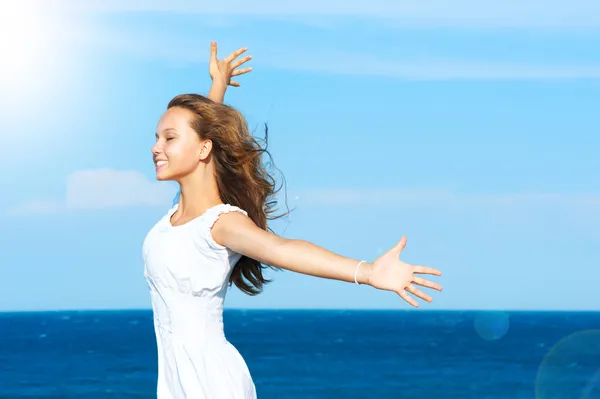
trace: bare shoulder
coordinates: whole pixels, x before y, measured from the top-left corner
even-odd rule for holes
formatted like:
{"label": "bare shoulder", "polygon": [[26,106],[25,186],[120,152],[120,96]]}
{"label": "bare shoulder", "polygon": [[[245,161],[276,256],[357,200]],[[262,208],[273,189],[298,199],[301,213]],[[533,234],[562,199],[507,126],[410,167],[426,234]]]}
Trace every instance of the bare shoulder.
{"label": "bare shoulder", "polygon": [[221,215],[219,219],[214,225],[212,231],[213,239],[219,244],[229,248],[237,252],[261,261],[272,260],[265,257],[274,248],[282,244],[286,240],[274,234],[257,226],[252,219],[240,212],[230,212]]}
{"label": "bare shoulder", "polygon": [[220,231],[226,231],[234,229],[237,227],[244,227],[250,225],[255,225],[253,221],[247,215],[242,212],[238,211],[230,211],[221,214],[214,223],[212,228],[213,234]]}
{"label": "bare shoulder", "polygon": [[250,217],[239,211],[231,211],[220,215],[213,225],[211,231],[213,238],[218,244],[227,246],[228,238],[246,232],[251,231],[257,227]]}

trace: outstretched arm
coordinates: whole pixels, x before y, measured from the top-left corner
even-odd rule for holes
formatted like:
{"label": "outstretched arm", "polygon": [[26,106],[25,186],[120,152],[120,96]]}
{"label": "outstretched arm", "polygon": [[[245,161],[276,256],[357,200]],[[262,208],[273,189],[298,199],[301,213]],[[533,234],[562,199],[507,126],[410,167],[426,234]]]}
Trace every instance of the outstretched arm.
{"label": "outstretched arm", "polygon": [[224,99],[225,93],[229,85],[236,87],[241,85],[237,82],[230,79],[234,76],[238,76],[249,72],[253,69],[250,67],[240,69],[236,69],[251,59],[250,55],[239,59],[237,58],[247,50],[247,48],[241,48],[235,51],[228,56],[221,60],[217,59],[217,43],[212,41],[211,45],[209,67],[209,74],[212,80],[212,84],[208,94],[208,98],[216,102],[223,103]]}
{"label": "outstretched arm", "polygon": [[408,295],[408,292],[431,303],[431,297],[416,288],[414,284],[442,291],[442,286],[415,275],[416,274],[428,274],[440,276],[441,272],[433,268],[411,265],[399,260],[399,256],[406,243],[406,238],[402,237],[399,243],[372,263],[366,262],[359,265],[359,260],[343,257],[307,241],[286,239],[259,228],[251,219],[237,211],[221,215],[211,231],[216,242],[236,252],[269,265],[313,276],[349,282],[354,282],[356,272],[356,282],[373,286],[378,289],[393,291],[416,308],[418,303]]}

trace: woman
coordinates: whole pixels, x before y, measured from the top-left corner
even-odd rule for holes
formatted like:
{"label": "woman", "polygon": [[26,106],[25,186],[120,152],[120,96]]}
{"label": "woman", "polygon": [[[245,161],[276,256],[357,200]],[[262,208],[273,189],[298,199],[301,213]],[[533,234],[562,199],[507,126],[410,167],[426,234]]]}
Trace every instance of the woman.
{"label": "woman", "polygon": [[421,278],[417,274],[441,275],[440,271],[427,267],[410,265],[399,260],[399,255],[407,242],[404,236],[394,247],[371,263],[342,257],[306,241],[286,239],[270,233],[267,228],[267,220],[273,209],[270,200],[275,191],[274,181],[263,167],[261,157],[264,151],[251,136],[244,118],[238,111],[221,103],[228,85],[239,86],[230,77],[248,73],[251,68],[237,69],[251,57],[237,59],[246,49],[240,49],[223,60],[217,60],[217,48],[214,42],[211,49],[210,72],[213,82],[208,98],[192,94],[175,96],[158,122],[155,144],[152,149],[158,181],[173,180],[180,184],[180,199],[149,232],[144,242],[145,276],[150,287],[158,352],[158,372],[157,395],[160,399],[173,398],[248,399],[256,397],[255,387],[245,362],[237,350],[226,340],[223,330],[223,304],[228,285],[234,284],[246,294],[257,295],[267,281],[263,275],[263,264],[319,277],[370,285],[377,289],[393,291],[413,306],[418,305],[408,292],[429,302],[430,297],[418,289],[416,285],[441,290],[441,286]]}

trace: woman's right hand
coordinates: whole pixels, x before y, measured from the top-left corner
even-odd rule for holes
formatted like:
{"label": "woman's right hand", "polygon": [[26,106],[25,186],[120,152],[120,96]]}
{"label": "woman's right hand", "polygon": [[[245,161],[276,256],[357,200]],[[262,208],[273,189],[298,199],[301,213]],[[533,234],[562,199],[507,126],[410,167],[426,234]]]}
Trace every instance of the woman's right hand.
{"label": "woman's right hand", "polygon": [[238,57],[248,50],[245,48],[240,48],[221,60],[217,59],[217,46],[216,42],[211,42],[210,58],[209,65],[209,74],[214,83],[221,83],[236,87],[240,86],[239,82],[234,81],[230,78],[245,74],[251,71],[252,67],[240,68],[238,68],[253,58],[249,55],[238,59]]}

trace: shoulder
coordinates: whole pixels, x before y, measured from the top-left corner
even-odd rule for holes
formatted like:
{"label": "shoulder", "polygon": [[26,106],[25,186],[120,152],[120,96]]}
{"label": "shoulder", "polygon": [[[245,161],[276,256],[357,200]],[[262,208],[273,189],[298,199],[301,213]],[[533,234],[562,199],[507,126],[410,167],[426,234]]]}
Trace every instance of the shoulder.
{"label": "shoulder", "polygon": [[241,208],[227,204],[222,204],[224,205],[214,208],[212,216],[210,214],[208,223],[212,231],[213,235],[218,235],[222,233],[226,233],[250,226],[254,226],[254,222],[248,217],[248,213]]}
{"label": "shoulder", "polygon": [[[208,209],[200,216],[188,223],[192,227],[193,235],[202,241],[206,241],[211,248],[221,250],[225,248],[223,241],[219,239],[219,232],[231,224],[231,219],[238,218],[251,220],[247,216],[247,212],[240,208],[229,204],[219,204]],[[233,224],[237,224],[234,220]]]}
{"label": "shoulder", "polygon": [[248,216],[239,212],[228,212],[220,217],[212,229],[212,236],[214,241],[219,245],[230,249],[230,250],[261,262],[270,264],[278,250],[287,240],[267,230],[260,227]]}
{"label": "shoulder", "polygon": [[209,222],[212,236],[216,243],[223,246],[229,247],[233,249],[237,248],[240,241],[248,243],[256,239],[256,236],[265,232],[257,226],[253,220],[248,216],[247,212],[237,207],[229,205],[224,205],[218,212],[219,216]]}
{"label": "shoulder", "polygon": [[239,231],[254,225],[253,221],[248,217],[248,213],[244,210],[236,206],[229,204],[221,204],[210,209],[207,216],[207,224],[213,238],[219,243],[223,242],[222,238],[225,235],[229,235],[233,232]]}
{"label": "shoulder", "polygon": [[236,206],[229,204],[220,204],[208,210],[206,216],[207,222],[210,228],[226,225],[230,225],[233,220],[233,223],[239,222],[239,220],[250,220],[246,211]]}

